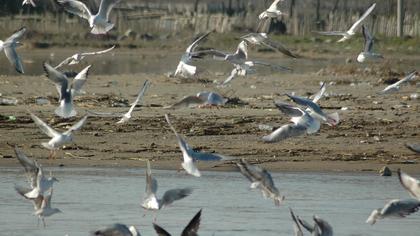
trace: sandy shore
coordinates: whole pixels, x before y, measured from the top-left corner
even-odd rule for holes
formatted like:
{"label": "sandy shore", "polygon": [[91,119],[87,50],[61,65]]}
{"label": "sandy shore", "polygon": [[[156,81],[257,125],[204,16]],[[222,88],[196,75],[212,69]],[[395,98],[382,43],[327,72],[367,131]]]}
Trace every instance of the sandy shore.
{"label": "sandy shore", "polygon": [[[223,80],[229,71],[222,75],[207,73],[201,81],[188,82],[155,74],[141,74],[104,76],[91,73],[85,88],[87,94],[77,97],[75,101],[79,116],[65,121],[52,115],[57,103],[57,96],[54,86],[43,76],[0,76],[0,92],[3,96],[18,98],[18,106],[0,106],[0,166],[18,166],[13,151],[9,144],[18,145],[30,156],[37,158],[45,165],[117,167],[142,167],[145,159],[152,159],[154,168],[178,169],[181,156],[175,137],[164,120],[164,114],[168,112],[176,129],[196,149],[209,152],[215,152],[235,158],[245,158],[257,163],[261,163],[269,169],[275,171],[376,171],[386,164],[393,169],[402,168],[412,173],[420,173],[419,156],[404,147],[404,143],[420,143],[419,99],[409,99],[410,94],[420,92],[414,83],[402,88],[401,93],[384,96],[375,94],[387,85],[384,81],[399,76],[387,73],[387,64],[371,67],[352,64],[325,68],[320,71],[299,73],[297,60],[294,74],[266,73],[237,78],[229,88],[219,89],[212,83],[202,81]],[[281,94],[294,92],[298,95],[305,96],[317,92],[320,81],[326,81],[328,96],[319,102],[327,113],[339,112],[341,121],[337,127],[322,126],[320,132],[314,135],[293,138],[280,143],[268,144],[261,142],[261,137],[271,132],[258,127],[264,125],[279,127],[289,119],[274,108],[272,100],[288,100]],[[100,112],[125,112],[128,108],[115,106],[129,103],[134,99],[139,88],[147,78],[152,82],[152,86],[147,93],[142,107],[138,107],[131,121],[125,125],[116,125],[117,117],[90,117],[82,130],[76,133],[74,143],[59,151],[56,160],[47,160],[48,151],[39,144],[48,138],[38,129],[28,116],[28,109],[57,129],[62,130],[79,119],[88,110]],[[236,98],[241,101],[216,109],[196,109],[164,110],[164,106],[172,104],[186,96],[209,90],[218,92],[230,98]],[[234,170],[233,161],[223,163],[199,163],[199,168],[209,170]],[[37,97],[46,97],[51,104],[38,105],[34,102]],[[410,70],[399,65],[400,70]]]}

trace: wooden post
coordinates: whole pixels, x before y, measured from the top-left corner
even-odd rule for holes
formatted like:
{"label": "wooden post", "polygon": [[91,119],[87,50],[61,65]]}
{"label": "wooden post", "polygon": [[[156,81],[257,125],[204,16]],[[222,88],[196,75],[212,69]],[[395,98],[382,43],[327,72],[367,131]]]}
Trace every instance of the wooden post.
{"label": "wooden post", "polygon": [[403,37],[404,16],[404,10],[403,12],[404,4],[404,0],[396,0],[398,1],[397,6],[397,36],[399,37]]}

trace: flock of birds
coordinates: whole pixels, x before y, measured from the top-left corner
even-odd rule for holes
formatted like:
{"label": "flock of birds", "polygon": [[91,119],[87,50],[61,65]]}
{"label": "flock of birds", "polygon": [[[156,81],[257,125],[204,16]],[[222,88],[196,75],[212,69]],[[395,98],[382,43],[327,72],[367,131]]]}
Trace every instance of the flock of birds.
{"label": "flock of birds", "polygon": [[[254,67],[258,65],[267,66],[282,71],[292,70],[286,67],[248,59],[247,43],[268,47],[293,58],[300,58],[280,43],[271,40],[265,32],[261,32],[261,27],[272,19],[284,15],[279,8],[279,4],[283,0],[275,0],[270,7],[259,15],[260,23],[256,32],[244,35],[235,52],[229,53],[214,49],[197,50],[200,43],[209,36],[210,32],[198,37],[186,50],[172,76],[193,77],[198,73],[197,67],[190,63],[195,59],[202,59],[208,56],[214,59],[225,61],[233,65],[233,69],[230,75],[220,86],[225,86],[237,76],[244,76],[252,72]],[[296,136],[318,132],[322,123],[333,126],[340,124],[338,113],[326,114],[318,104],[326,90],[326,84],[323,83],[318,93],[311,99],[291,94],[284,94],[297,105],[276,101],[275,106],[282,112],[291,117],[291,123],[282,126],[263,138],[263,142],[277,142]],[[56,115],[63,118],[73,117],[77,115],[73,102],[74,97],[85,92],[81,90],[88,77],[90,65],[75,75],[60,69],[64,66],[77,64],[86,57],[103,54],[113,50],[114,46],[106,50],[95,52],[78,53],[66,59],[55,67],[47,63],[43,64],[47,77],[56,86],[59,96],[59,105],[55,111]],[[51,206],[54,182],[59,181],[50,173],[49,178],[45,175],[42,167],[38,162],[27,157],[20,148],[14,146],[16,156],[24,168],[30,187],[15,186],[16,191],[23,197],[33,203],[35,214],[45,227],[45,218],[61,211]],[[374,224],[377,220],[389,217],[404,217],[420,209],[420,181],[399,170],[398,175],[401,183],[414,198],[390,201],[382,208],[374,210],[367,220],[367,223]],[[88,21],[92,34],[105,34],[115,26],[109,22],[109,16],[112,9],[121,0],[102,0],[97,14],[93,15],[86,5],[76,0],[57,0],[57,3],[63,6],[65,10]],[[265,198],[271,198],[276,206],[280,206],[286,197],[281,195],[268,171],[256,165],[252,165],[242,158],[236,164],[239,170],[251,183],[250,188],[260,190]],[[153,177],[149,161],[147,161],[145,194],[141,206],[147,210],[157,211],[193,193],[191,188],[177,188],[166,191],[160,198],[156,196],[157,188],[157,180]],[[50,157],[55,157],[57,150],[65,144],[73,141],[73,132],[82,128],[89,116],[99,116],[107,114],[91,111],[63,133],[54,129],[32,112],[28,111],[35,124],[51,139],[41,145],[50,150]],[[168,115],[164,115],[169,127],[174,133],[183,156],[182,168],[189,174],[196,177],[202,176],[194,161],[214,161],[227,160],[231,158],[218,154],[195,151],[176,130],[172,124]],[[366,27],[362,23],[374,9],[377,4],[373,4],[346,32],[317,32],[323,35],[338,35],[343,37],[337,42],[343,42],[354,36],[361,26],[365,42],[364,50],[357,57],[358,63],[384,58],[380,54],[373,52],[373,38]],[[225,104],[228,100],[215,92],[201,92],[194,96],[189,96],[174,104],[164,108],[171,109],[194,106],[216,106]],[[330,236],[334,234],[331,225],[317,216],[313,217],[314,225],[300,218],[290,209],[296,236],[303,235],[302,227],[314,235]],[[27,31],[24,27],[5,40],[0,42],[0,49],[5,51],[7,57],[18,73],[24,73],[23,64],[15,49],[22,43],[18,42]],[[136,227],[120,224],[115,224],[107,228],[95,231],[93,235],[140,235]],[[135,108],[141,101],[151,84],[146,79],[134,102],[126,113],[111,114],[122,118],[116,124],[122,124],[129,121]],[[197,235],[201,214],[201,209],[185,228],[181,235],[186,236]],[[416,77],[417,72],[413,71],[400,81],[385,88],[381,93],[398,91],[402,84],[412,80]],[[161,227],[154,223],[157,235],[171,235]],[[23,4],[35,5],[34,0],[25,0]],[[420,151],[419,146],[413,145],[412,150]]]}

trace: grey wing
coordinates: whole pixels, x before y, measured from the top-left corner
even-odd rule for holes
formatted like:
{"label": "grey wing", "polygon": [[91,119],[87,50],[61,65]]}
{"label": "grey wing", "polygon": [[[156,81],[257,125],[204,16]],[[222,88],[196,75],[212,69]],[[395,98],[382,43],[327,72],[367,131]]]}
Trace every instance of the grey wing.
{"label": "grey wing", "polygon": [[362,32],[364,37],[365,43],[364,52],[371,52],[373,47],[373,39],[368,29],[363,24],[362,26]]}
{"label": "grey wing", "polygon": [[99,15],[107,20],[109,19],[109,16],[111,11],[113,7],[121,1],[122,0],[102,0],[100,5],[98,15]]}
{"label": "grey wing", "polygon": [[35,173],[35,175],[38,171],[38,167],[37,162],[27,157],[23,152],[23,151],[16,146],[14,148],[17,158],[20,163],[24,168],[26,173]]}
{"label": "grey wing", "polygon": [[84,124],[86,120],[88,117],[88,115],[85,115],[84,117],[75,124],[68,129],[65,133],[68,134],[74,131],[76,131],[80,129]]}
{"label": "grey wing", "polygon": [[170,234],[164,229],[158,225],[154,223],[153,222],[153,226],[158,236],[171,236],[171,234]]}
{"label": "grey wing", "polygon": [[403,172],[399,169],[398,170],[398,174],[399,180],[401,184],[410,194],[412,196],[418,199],[420,199],[420,181]]}
{"label": "grey wing", "polygon": [[94,235],[107,236],[130,236],[132,235],[129,229],[126,225],[122,224],[114,224],[102,230],[95,231],[93,234]]}
{"label": "grey wing", "polygon": [[418,153],[420,153],[420,144],[407,144],[409,143],[405,144],[406,147],[412,151]]}
{"label": "grey wing", "polygon": [[405,77],[401,80],[396,83],[397,85],[397,83],[399,84],[407,82],[412,80],[416,77],[417,73],[417,71],[415,70],[413,71],[412,71]]}
{"label": "grey wing", "polygon": [[156,194],[158,187],[157,179],[153,178],[150,165],[150,161],[148,160],[147,159],[147,163],[146,180],[146,187],[145,191],[147,196],[154,195]]}
{"label": "grey wing", "polygon": [[141,101],[144,96],[144,95],[146,91],[149,88],[150,84],[150,83],[147,79],[144,83],[142,88],[138,94],[135,101],[133,102],[131,107],[130,108],[129,112],[131,113],[136,105]]}
{"label": "grey wing", "polygon": [[57,0],[57,2],[63,6],[66,11],[70,13],[78,16],[87,20],[91,17],[92,14],[85,4],[79,1],[75,0]]}
{"label": "grey wing", "polygon": [[420,201],[416,199],[406,199],[404,200],[393,200],[389,202],[389,203],[385,205],[381,213],[383,215],[399,215],[400,217],[404,217],[409,215],[418,211],[420,207]]}
{"label": "grey wing", "polygon": [[315,230],[315,227],[299,217],[297,217],[298,221],[300,224],[301,225],[308,231],[311,233]]}
{"label": "grey wing", "polygon": [[223,86],[229,83],[234,79],[235,79],[238,74],[239,70],[235,67],[231,72],[231,73],[227,79],[221,84]]}
{"label": "grey wing", "polygon": [[73,81],[72,86],[72,96],[73,96],[81,91],[81,89],[85,83],[88,76],[89,70],[91,66],[92,65],[89,65],[76,75],[76,76]]}
{"label": "grey wing", "polygon": [[276,64],[272,64],[267,62],[259,61],[247,61],[244,63],[250,66],[253,66],[258,65],[271,67],[273,69],[281,71],[291,71],[293,70],[287,67],[281,66]]}
{"label": "grey wing", "polygon": [[164,107],[167,109],[177,109],[187,107],[195,106],[204,104],[204,101],[200,98],[196,96],[188,96],[186,97],[185,97],[178,102],[170,106]]}
{"label": "grey wing", "polygon": [[283,113],[289,116],[294,117],[299,117],[305,115],[305,112],[301,109],[298,107],[293,106],[289,104],[284,103],[279,101],[275,101],[275,106]]}
{"label": "grey wing", "polygon": [[375,3],[371,5],[365,12],[352,26],[349,30],[351,32],[355,32],[355,31],[359,26],[365,19],[374,9],[376,5],[376,3]]}
{"label": "grey wing", "polygon": [[321,236],[332,236],[333,234],[333,230],[331,225],[326,221],[316,216],[313,217],[313,218],[316,224],[321,232]]}
{"label": "grey wing", "polygon": [[299,136],[305,134],[307,129],[305,126],[293,124],[287,124],[282,126],[270,134],[268,135],[263,137],[262,140],[267,143],[272,143],[277,142],[293,137]]}
{"label": "grey wing", "polygon": [[56,66],[55,65],[54,69],[57,69],[63,66],[64,65],[68,65],[73,59],[73,57],[71,56],[65,59]]}
{"label": "grey wing", "polygon": [[257,33],[268,33],[268,32],[271,22],[272,19],[269,17],[265,17],[267,18],[261,19],[259,20],[256,30]]}
{"label": "grey wing", "polygon": [[200,225],[200,221],[201,213],[202,210],[200,209],[198,213],[195,215],[184,229],[181,234],[181,236],[195,236],[199,235],[197,233]]}
{"label": "grey wing", "polygon": [[266,46],[273,49],[278,51],[288,56],[293,58],[297,58],[298,57],[294,54],[282,44],[278,42],[272,40],[268,38],[265,38],[261,43]]}
{"label": "grey wing", "polygon": [[27,27],[23,27],[21,28],[14,33],[8,38],[6,40],[4,43],[6,44],[7,43],[15,43],[17,41],[23,36],[27,29],[25,28]]}
{"label": "grey wing", "polygon": [[81,53],[82,56],[85,56],[98,55],[106,53],[114,49],[115,47],[115,45],[111,46],[113,47],[100,51],[92,52]]}
{"label": "grey wing", "polygon": [[253,176],[250,172],[248,166],[250,165],[245,161],[246,160],[242,158],[239,163],[238,161],[236,164],[239,169],[239,170],[243,176],[244,175],[250,182],[255,182],[255,178]]}
{"label": "grey wing", "polygon": [[13,44],[9,45],[11,46],[4,47],[4,49],[6,56],[11,64],[15,67],[16,71],[20,73],[24,73],[24,70],[22,62],[19,56],[16,51],[15,45]]}
{"label": "grey wing", "polygon": [[208,50],[197,51],[193,54],[199,57],[207,56],[211,56],[215,59],[223,59],[229,54],[227,53],[213,49],[210,49]]}
{"label": "grey wing", "polygon": [[297,218],[296,217],[292,209],[290,207],[289,210],[293,221],[294,223],[294,232],[295,232],[294,236],[303,236],[303,233],[300,225]]}
{"label": "grey wing", "polygon": [[346,32],[338,31],[316,31],[314,32],[321,35],[330,36],[342,36],[346,35]]}
{"label": "grey wing", "polygon": [[320,89],[314,96],[312,100],[313,103],[317,103],[322,97],[324,94],[326,90],[326,83],[324,82],[323,81]]}
{"label": "grey wing", "polygon": [[186,50],[187,53],[189,53],[193,52],[200,42],[206,38],[207,38],[207,36],[212,32],[210,31],[199,37],[190,45],[189,46]]}
{"label": "grey wing", "polygon": [[32,191],[32,189],[17,185],[14,186],[14,187],[17,193],[26,199],[31,200],[33,204],[35,210],[36,210],[40,209],[43,201],[43,197],[44,196],[40,195],[36,198],[32,199],[25,196],[25,194],[31,191]]}
{"label": "grey wing", "polygon": [[30,113],[30,115],[35,124],[47,135],[51,138],[55,137],[60,135],[60,133],[56,131],[43,121],[38,117],[32,113]]}
{"label": "grey wing", "polygon": [[313,102],[312,100],[297,96],[292,96],[294,95],[285,94],[296,103],[299,105],[311,108],[313,111],[319,114],[324,115],[323,111],[322,110],[319,106],[319,105]]}
{"label": "grey wing", "polygon": [[65,91],[67,90],[68,86],[68,82],[67,78],[64,74],[57,70],[47,63],[44,62],[43,67],[44,65],[44,70],[46,73],[47,78],[53,82],[55,84],[60,95],[60,100],[61,100],[66,92]]}
{"label": "grey wing", "polygon": [[181,189],[172,189],[165,192],[161,200],[161,205],[162,207],[170,204],[177,200],[183,199],[184,198],[188,196],[192,193],[192,189],[190,188],[185,188]]}

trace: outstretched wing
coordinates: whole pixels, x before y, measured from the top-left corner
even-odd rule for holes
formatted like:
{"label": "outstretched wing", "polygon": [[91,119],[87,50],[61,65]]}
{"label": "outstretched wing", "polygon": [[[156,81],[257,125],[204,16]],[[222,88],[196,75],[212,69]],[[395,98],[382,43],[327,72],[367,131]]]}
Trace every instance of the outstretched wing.
{"label": "outstretched wing", "polygon": [[299,117],[304,115],[305,113],[301,108],[293,106],[289,104],[284,103],[279,101],[275,101],[275,106],[283,113],[291,117]]}
{"label": "outstretched wing", "polygon": [[154,223],[153,222],[153,226],[158,236],[170,236],[172,235],[168,233],[168,232],[158,225]]}
{"label": "outstretched wing", "polygon": [[420,181],[403,172],[399,169],[398,170],[398,176],[401,184],[410,194],[412,196],[420,200]]}
{"label": "outstretched wing", "polygon": [[371,52],[371,51],[373,47],[373,39],[368,29],[363,24],[362,27],[362,32],[364,37],[365,43],[364,52]]}
{"label": "outstretched wing", "polygon": [[326,83],[324,82],[323,81],[320,89],[314,96],[312,100],[313,103],[317,103],[322,97],[326,90]]}
{"label": "outstretched wing", "polygon": [[189,223],[184,229],[181,234],[181,236],[198,236],[198,234],[197,234],[200,224],[200,219],[202,210],[200,209],[198,213],[196,213],[196,214]]}
{"label": "outstretched wing", "polygon": [[15,67],[16,71],[22,74],[24,73],[24,70],[22,62],[19,56],[16,51],[15,45],[13,43],[12,45],[5,47],[4,48],[5,53],[7,58],[11,64]]}
{"label": "outstretched wing", "polygon": [[20,39],[21,39],[24,34],[26,31],[27,30],[26,27],[23,27],[21,28],[15,32],[8,38],[6,40],[4,43],[5,44],[15,43]]}
{"label": "outstretched wing", "polygon": [[60,96],[60,100],[62,99],[68,87],[68,81],[66,75],[57,70],[47,63],[45,61],[43,65],[44,66],[44,70],[46,73],[47,78],[55,84]]}
{"label": "outstretched wing", "polygon": [[186,97],[185,97],[178,102],[170,106],[164,107],[166,109],[177,109],[181,108],[194,106],[201,105],[205,102],[199,97],[195,96],[188,96]]}
{"label": "outstretched wing", "polygon": [[71,92],[72,92],[72,97],[81,91],[81,89],[85,83],[88,76],[89,70],[91,66],[92,65],[89,65],[77,74],[73,81]]}
{"label": "outstretched wing", "polygon": [[88,115],[85,115],[84,117],[75,124],[68,129],[65,133],[66,134],[68,134],[74,131],[76,131],[80,129],[84,124],[86,120],[88,117]]}
{"label": "outstretched wing", "polygon": [[55,137],[60,135],[60,133],[56,131],[43,121],[38,117],[32,113],[30,111],[30,115],[35,124],[47,135],[51,138]]}
{"label": "outstretched wing", "polygon": [[99,15],[107,20],[109,19],[109,16],[111,11],[113,7],[121,1],[122,0],[102,0],[100,5],[98,15]]}
{"label": "outstretched wing", "polygon": [[263,137],[262,140],[267,143],[272,143],[281,141],[289,138],[298,136],[302,135],[306,133],[307,129],[305,126],[293,124],[286,124],[277,129],[270,134]]}
{"label": "outstretched wing", "polygon": [[376,5],[376,3],[375,3],[371,5],[365,12],[352,26],[348,31],[350,33],[355,33],[359,27],[366,18],[374,9]]}
{"label": "outstretched wing", "polygon": [[144,83],[142,88],[138,94],[135,101],[132,104],[129,110],[129,113],[131,113],[135,107],[141,100],[143,98],[146,91],[150,85],[150,83],[147,79]]}
{"label": "outstretched wing", "polygon": [[340,31],[313,31],[316,33],[321,35],[330,36],[343,36],[347,34],[346,32]]}
{"label": "outstretched wing", "polygon": [[290,207],[289,210],[293,221],[294,223],[294,232],[295,232],[294,236],[303,236],[303,233],[300,225],[292,209]]}
{"label": "outstretched wing", "polygon": [[98,55],[106,53],[114,49],[115,47],[115,45],[111,46],[113,47],[100,51],[93,52],[89,52],[81,53],[81,56],[85,56]]}
{"label": "outstretched wing", "polygon": [[75,0],[57,0],[57,2],[63,6],[66,11],[70,13],[78,16],[87,20],[91,17],[92,14],[85,4],[79,1]]}
{"label": "outstretched wing", "polygon": [[188,47],[186,50],[187,53],[189,53],[193,52],[200,42],[206,38],[207,38],[207,36],[212,32],[210,31],[199,37],[190,45]]}
{"label": "outstretched wing", "polygon": [[172,204],[174,201],[182,199],[188,196],[192,193],[192,189],[190,188],[185,188],[181,189],[172,189],[165,192],[162,198],[160,204],[161,202],[160,208],[164,207],[164,206]]}

